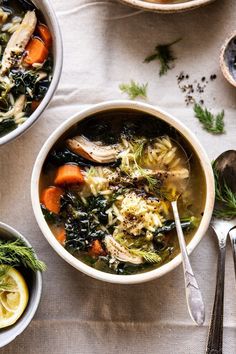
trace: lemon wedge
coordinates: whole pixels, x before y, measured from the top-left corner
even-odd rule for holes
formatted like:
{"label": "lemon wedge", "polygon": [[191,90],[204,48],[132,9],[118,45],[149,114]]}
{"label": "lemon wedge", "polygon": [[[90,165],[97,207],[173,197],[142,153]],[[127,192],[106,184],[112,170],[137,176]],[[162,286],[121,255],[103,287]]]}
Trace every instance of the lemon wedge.
{"label": "lemon wedge", "polygon": [[13,268],[9,268],[4,276],[1,280],[0,287],[0,328],[4,328],[14,324],[20,317],[23,313],[27,305],[29,297],[28,288],[26,283],[23,277],[20,272]]}

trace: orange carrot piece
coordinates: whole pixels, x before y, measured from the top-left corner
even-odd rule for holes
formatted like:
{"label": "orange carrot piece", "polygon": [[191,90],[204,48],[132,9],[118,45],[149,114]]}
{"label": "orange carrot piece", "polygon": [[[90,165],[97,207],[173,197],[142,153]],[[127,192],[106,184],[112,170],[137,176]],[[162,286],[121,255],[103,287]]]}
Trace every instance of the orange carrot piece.
{"label": "orange carrot piece", "polygon": [[60,212],[60,199],[63,194],[63,190],[60,188],[53,186],[51,186],[44,189],[41,196],[41,202],[48,210],[57,214]]}
{"label": "orange carrot piece", "polygon": [[76,184],[82,183],[84,182],[84,178],[79,167],[77,165],[67,164],[62,166],[61,166],[58,168],[54,182],[57,185]]}
{"label": "orange carrot piece", "polygon": [[94,240],[96,241],[93,241],[92,245],[88,253],[89,253],[90,256],[92,256],[96,257],[101,255],[105,255],[105,253],[104,249],[103,249],[100,241],[98,240]]}
{"label": "orange carrot piece", "polygon": [[36,30],[38,34],[43,41],[46,47],[49,48],[51,47],[52,43],[52,36],[47,26],[43,24],[39,24],[41,25],[38,25]]}
{"label": "orange carrot piece", "polygon": [[57,229],[55,233],[56,238],[60,244],[64,246],[65,245],[66,237],[66,232],[64,227],[61,227]]}
{"label": "orange carrot piece", "polygon": [[40,104],[41,102],[42,101],[33,100],[31,104],[31,112],[34,112]]}
{"label": "orange carrot piece", "polygon": [[26,48],[26,57],[24,58],[24,62],[29,65],[31,65],[35,63],[42,63],[47,59],[48,55],[48,50],[42,40],[41,40],[37,38],[32,38],[28,44]]}

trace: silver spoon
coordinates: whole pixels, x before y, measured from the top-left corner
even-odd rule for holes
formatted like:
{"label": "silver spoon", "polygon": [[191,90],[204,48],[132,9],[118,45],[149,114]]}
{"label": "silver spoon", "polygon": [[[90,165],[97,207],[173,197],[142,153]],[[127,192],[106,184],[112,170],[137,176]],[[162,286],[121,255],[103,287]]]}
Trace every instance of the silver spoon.
{"label": "silver spoon", "polygon": [[[233,231],[236,224],[236,218],[230,220],[226,219],[225,220],[213,218],[211,224],[211,225],[215,232],[218,239],[219,250],[218,257],[217,276],[215,297],[209,332],[208,341],[206,352],[208,354],[222,354],[223,334],[223,323],[224,301],[224,288],[225,266],[226,243],[228,234],[230,235],[233,248],[235,267],[236,270],[236,233]],[[226,183],[233,193],[236,193],[236,151],[230,150],[221,154],[215,161],[215,168],[219,177],[219,181],[222,187]]]}
{"label": "silver spoon", "polygon": [[[173,177],[173,183],[176,187],[176,193],[167,199],[170,199],[174,217],[175,221],[177,234],[181,252],[184,273],[185,285],[186,296],[188,309],[190,315],[193,321],[199,326],[203,324],[205,319],[205,309],[203,300],[202,295],[197,282],[191,266],[186,247],[186,243],[181,225],[178,209],[177,202],[182,193],[186,190],[189,180],[189,176],[190,168],[187,156],[185,152],[181,146],[176,142],[172,140],[173,145],[177,145],[176,146],[178,150],[180,159],[183,162],[182,169],[186,169],[188,173],[186,178]],[[168,184],[166,183],[167,186],[170,182],[170,178],[168,178]]]}

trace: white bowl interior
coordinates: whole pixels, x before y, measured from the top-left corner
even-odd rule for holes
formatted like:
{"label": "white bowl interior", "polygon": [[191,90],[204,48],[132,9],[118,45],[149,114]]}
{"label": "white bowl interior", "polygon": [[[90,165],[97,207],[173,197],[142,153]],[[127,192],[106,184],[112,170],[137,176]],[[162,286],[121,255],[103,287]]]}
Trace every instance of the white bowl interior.
{"label": "white bowl interior", "polygon": [[54,63],[52,80],[48,90],[45,96],[39,106],[24,123],[9,133],[2,137],[0,137],[0,146],[5,144],[11,141],[21,135],[29,128],[33,125],[43,112],[46,108],[52,98],[55,91],[58,85],[60,79],[62,68],[63,58],[63,54],[62,39],[60,30],[55,13],[49,0],[33,0],[33,2],[36,6],[43,14],[45,18],[47,24],[52,34],[53,38],[53,57]]}
{"label": "white bowl interior", "polygon": [[112,101],[104,103],[98,104],[75,115],[63,123],[48,139],[42,148],[36,160],[32,174],[31,187],[31,192],[32,204],[36,219],[45,237],[56,252],[71,265],[86,274],[93,277],[104,281],[118,283],[129,284],[145,282],[161,276],[178,266],[181,262],[181,256],[180,254],[169,262],[161,266],[157,269],[134,275],[119,275],[109,274],[92,268],[74,257],[59,244],[49,227],[43,216],[40,205],[39,196],[39,181],[43,164],[49,152],[53,146],[65,132],[75,124],[84,119],[94,114],[108,110],[115,109],[132,109],[140,112],[144,112],[160,119],[172,126],[186,139],[198,156],[203,170],[206,182],[206,199],[204,213],[199,227],[189,244],[187,248],[189,253],[195,248],[207,230],[210,222],[214,204],[214,179],[210,162],[205,152],[193,134],[181,123],[173,117],[163,111],[159,108],[142,103],[129,101]]}

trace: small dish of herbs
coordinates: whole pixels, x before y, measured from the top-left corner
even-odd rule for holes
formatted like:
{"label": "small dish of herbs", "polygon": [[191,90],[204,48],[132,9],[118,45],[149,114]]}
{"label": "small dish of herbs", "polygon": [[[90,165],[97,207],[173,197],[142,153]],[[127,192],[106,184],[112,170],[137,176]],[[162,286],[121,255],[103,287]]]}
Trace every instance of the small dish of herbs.
{"label": "small dish of herbs", "polygon": [[38,306],[41,295],[42,285],[42,281],[41,272],[46,269],[45,263],[39,260],[36,255],[34,250],[25,238],[16,231],[4,223],[0,223],[0,347],[4,346],[12,340],[25,329],[31,320]]}

